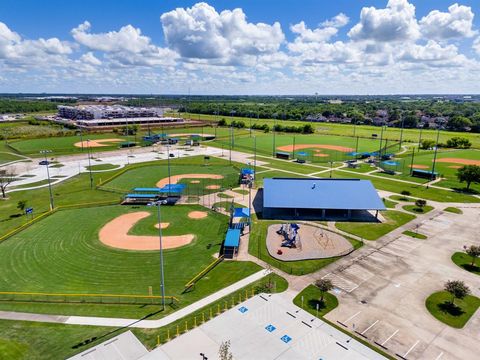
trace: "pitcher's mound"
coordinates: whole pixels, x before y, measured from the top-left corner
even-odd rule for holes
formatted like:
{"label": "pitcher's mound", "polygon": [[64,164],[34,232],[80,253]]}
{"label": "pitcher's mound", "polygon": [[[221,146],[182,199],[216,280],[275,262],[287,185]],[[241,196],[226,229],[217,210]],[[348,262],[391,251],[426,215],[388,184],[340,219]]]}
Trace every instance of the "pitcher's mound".
{"label": "pitcher's mound", "polygon": [[205,187],[207,188],[205,189],[212,189],[217,190],[215,189],[219,189],[222,187],[219,185],[209,185]]}
{"label": "pitcher's mound", "polygon": [[[159,225],[161,225],[161,229],[163,229],[167,228],[170,224],[170,223],[163,222]],[[153,226],[156,226],[154,227],[158,229],[160,228],[158,223]]]}
{"label": "pitcher's mound", "polygon": [[188,214],[188,216],[189,218],[194,219],[202,219],[207,217],[208,215],[208,213],[204,211],[193,211]]}

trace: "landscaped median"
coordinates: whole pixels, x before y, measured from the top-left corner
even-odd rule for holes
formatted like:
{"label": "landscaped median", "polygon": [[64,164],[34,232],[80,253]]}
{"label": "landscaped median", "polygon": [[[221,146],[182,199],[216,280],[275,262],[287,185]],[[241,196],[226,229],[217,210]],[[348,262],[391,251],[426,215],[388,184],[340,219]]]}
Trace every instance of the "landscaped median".
{"label": "landscaped median", "polygon": [[456,299],[454,303],[452,296],[448,291],[440,291],[434,293],[427,298],[425,303],[428,310],[436,319],[454,328],[463,328],[468,321],[477,310],[480,305],[480,299],[474,296],[470,295],[465,296],[463,299]]}
{"label": "landscaped median", "polygon": [[472,261],[472,257],[467,254],[468,253],[460,252],[455,252],[452,256],[451,258],[454,263],[458,266],[465,270],[475,274],[480,275],[480,265],[477,265],[477,262],[480,263],[480,260],[476,259],[476,261]]}
{"label": "landscaped median", "polygon": [[380,223],[364,222],[338,222],[335,224],[336,228],[346,232],[368,240],[375,240],[401,226],[415,219],[415,215],[393,210],[389,210],[381,213],[385,219],[385,222]]}

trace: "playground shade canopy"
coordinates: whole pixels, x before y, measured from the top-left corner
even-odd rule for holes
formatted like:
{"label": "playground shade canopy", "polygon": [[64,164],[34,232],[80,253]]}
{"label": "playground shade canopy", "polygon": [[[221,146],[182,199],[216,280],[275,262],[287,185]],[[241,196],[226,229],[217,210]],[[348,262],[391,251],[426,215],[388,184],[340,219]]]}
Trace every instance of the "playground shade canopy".
{"label": "playground shade canopy", "polygon": [[244,175],[252,175],[254,174],[254,170],[249,168],[244,168],[242,170],[241,168],[241,173],[242,177]]}
{"label": "playground shade canopy", "polygon": [[248,208],[234,208],[234,210],[233,217],[236,218],[250,217],[250,209]]}
{"label": "playground shade canopy", "polygon": [[240,238],[240,229],[228,229],[226,235],[225,241],[224,242],[224,246],[227,247],[237,247],[239,246]]}
{"label": "playground shade canopy", "polygon": [[306,209],[327,209],[350,210],[386,210],[385,206],[371,182],[367,180],[353,179],[309,179],[287,178],[268,178],[264,180],[263,204],[264,208],[283,208]]}

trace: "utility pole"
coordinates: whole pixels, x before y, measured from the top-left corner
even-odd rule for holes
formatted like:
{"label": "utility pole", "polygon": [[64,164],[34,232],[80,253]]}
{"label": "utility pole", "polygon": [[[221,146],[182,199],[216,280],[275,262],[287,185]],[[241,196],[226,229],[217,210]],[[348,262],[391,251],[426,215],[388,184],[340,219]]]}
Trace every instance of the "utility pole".
{"label": "utility pole", "polygon": [[412,155],[410,169],[410,176],[412,175],[413,169],[414,157],[415,153],[415,149],[413,147],[412,151]]}
{"label": "utility pole", "polygon": [[422,135],[423,125],[420,129],[419,136],[418,153],[420,150],[422,138]]}
{"label": "utility pole", "polygon": [[156,206],[157,208],[157,217],[159,232],[159,247],[160,263],[160,276],[161,280],[160,284],[162,301],[162,310],[165,310],[165,295],[164,272],[164,267],[163,250],[162,235],[161,216],[161,212],[160,208],[162,204],[163,205],[167,203],[167,202],[168,201],[164,200],[163,201],[159,201],[152,203],[149,204],[149,206]]}
{"label": "utility pole", "polygon": [[273,114],[274,121],[273,132],[273,142],[272,153],[272,157],[275,157],[276,140],[275,136],[276,120],[277,114],[278,113]]}
{"label": "utility pole", "polygon": [[404,121],[404,118],[402,113],[401,117],[402,117],[401,125],[401,129],[399,145],[399,150],[401,150],[402,143],[403,139]]}

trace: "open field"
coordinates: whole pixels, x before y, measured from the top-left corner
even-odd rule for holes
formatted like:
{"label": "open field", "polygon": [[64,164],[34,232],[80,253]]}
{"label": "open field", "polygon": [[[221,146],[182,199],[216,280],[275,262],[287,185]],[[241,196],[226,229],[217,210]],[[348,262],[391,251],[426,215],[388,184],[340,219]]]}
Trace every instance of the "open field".
{"label": "open field", "polygon": [[[101,227],[110,220],[122,214],[139,211],[138,209],[122,206],[99,207],[60,211],[44,219],[0,244],[0,268],[10,268],[0,282],[0,290],[6,291],[65,293],[124,294],[148,294],[148,287],[152,285],[154,294],[159,294],[159,261],[158,252],[142,251],[127,251],[107,247],[99,241],[99,232]],[[217,213],[211,213],[203,220],[187,221],[189,211],[205,209],[199,206],[179,205],[162,207],[162,220],[171,224],[163,232],[165,236],[188,233],[195,234],[195,239],[191,244],[178,248],[165,251],[165,266],[167,295],[179,297],[179,306],[184,306],[259,270],[258,266],[250,263],[226,262],[220,264],[204,278],[197,283],[193,291],[182,294],[185,284],[212,261],[214,253],[218,253],[227,225],[227,217]],[[152,216],[142,219],[131,229],[130,233],[157,236],[155,209],[146,207],[141,210],[151,212]],[[131,310],[122,315],[123,306],[115,309],[116,316],[143,316],[153,309],[137,308],[137,313],[133,315]],[[102,307],[86,307],[78,306],[82,312],[102,312]]]}
{"label": "open field", "polygon": [[[376,126],[344,124],[327,123],[309,122],[305,121],[277,120],[276,123],[287,126],[297,126],[306,124],[310,124],[315,127],[316,131],[327,135],[356,136],[371,138],[372,133],[380,134],[381,128]],[[474,133],[443,131],[440,133],[439,142],[444,143],[451,137],[459,136],[468,138],[472,143],[474,148],[480,148],[480,134]],[[403,129],[403,137],[404,141],[414,142],[418,142],[420,133],[420,129]],[[190,114],[192,119],[197,119],[215,121],[224,118],[229,125],[232,119],[230,116],[220,116],[197,114]],[[384,133],[384,137],[389,140],[395,141],[400,139],[401,128],[388,128]],[[422,131],[422,139],[427,139],[436,140],[436,130],[426,129]],[[257,121],[254,117],[251,124],[268,124],[271,128],[274,124],[274,119],[260,119]],[[250,125],[250,118],[240,117],[234,117],[233,120],[238,121],[244,121],[248,128]]]}

